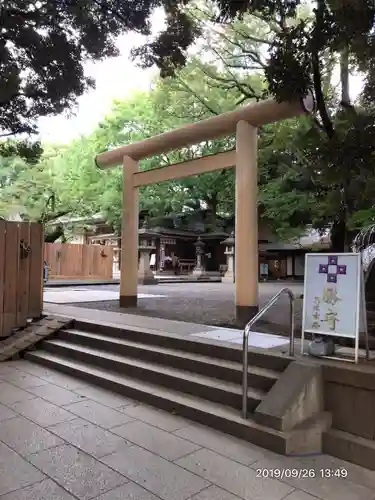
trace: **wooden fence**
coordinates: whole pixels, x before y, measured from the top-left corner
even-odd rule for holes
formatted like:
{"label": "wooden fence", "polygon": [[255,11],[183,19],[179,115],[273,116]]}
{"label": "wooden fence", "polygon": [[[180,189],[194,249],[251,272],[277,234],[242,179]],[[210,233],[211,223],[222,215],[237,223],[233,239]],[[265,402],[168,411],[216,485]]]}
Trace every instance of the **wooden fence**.
{"label": "wooden fence", "polygon": [[46,243],[44,249],[44,258],[48,266],[48,280],[108,280],[112,279],[113,256],[113,250],[110,246],[96,245],[68,244],[54,243]]}
{"label": "wooden fence", "polygon": [[43,225],[35,223],[25,223],[11,222],[0,220],[0,337],[8,337],[14,328],[25,326],[28,318],[37,318],[41,316],[43,305],[43,256],[44,234]]}

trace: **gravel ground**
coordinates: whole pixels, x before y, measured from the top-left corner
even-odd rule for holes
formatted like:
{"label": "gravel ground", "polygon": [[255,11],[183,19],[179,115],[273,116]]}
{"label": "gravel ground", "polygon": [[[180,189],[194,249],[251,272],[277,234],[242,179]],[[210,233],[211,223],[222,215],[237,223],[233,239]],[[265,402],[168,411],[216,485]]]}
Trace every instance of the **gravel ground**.
{"label": "gravel ground", "polygon": [[[226,327],[235,327],[234,285],[219,283],[174,283],[172,284],[161,284],[154,286],[139,286],[139,293],[165,295],[165,297],[150,297],[139,299],[137,308],[119,308],[119,300],[79,303],[74,304],[75,306],[133,314],[159,318]],[[259,330],[268,331],[276,331],[280,333],[287,333],[289,320],[289,304],[287,296],[280,299],[264,317],[264,321],[259,322]],[[262,306],[284,286],[290,287],[297,297],[302,293],[303,284],[261,283],[260,288],[260,306]],[[296,298],[296,325],[297,331],[301,328],[302,300]],[[120,290],[117,285],[89,287],[92,289],[101,289]]]}

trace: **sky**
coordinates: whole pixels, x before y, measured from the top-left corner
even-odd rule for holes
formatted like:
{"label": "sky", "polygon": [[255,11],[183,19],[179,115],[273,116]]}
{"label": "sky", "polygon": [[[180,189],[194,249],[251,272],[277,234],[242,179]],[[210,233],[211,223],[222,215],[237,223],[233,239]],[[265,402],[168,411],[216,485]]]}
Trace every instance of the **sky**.
{"label": "sky", "polygon": [[[139,69],[130,61],[129,53],[132,46],[131,35],[121,36],[117,44],[121,50],[121,56],[94,63],[90,62],[85,65],[85,73],[96,80],[96,88],[89,91],[78,99],[78,108],[74,111],[75,116],[69,117],[64,114],[52,117],[44,117],[37,121],[42,142],[65,143],[82,134],[85,135],[91,132],[95,126],[109,111],[113,100],[125,97],[135,90],[145,90],[149,88],[152,75],[152,71]],[[133,34],[133,44],[135,38]]]}
{"label": "sky", "polygon": [[[147,39],[141,35],[130,33],[117,38],[117,46],[120,51],[120,56],[106,59],[98,62],[87,62],[84,66],[86,76],[94,78],[96,82],[95,88],[78,98],[78,107],[74,112],[74,116],[69,117],[67,113],[51,117],[44,117],[38,120],[39,136],[43,142],[54,143],[67,143],[78,136],[89,134],[103,117],[110,112],[112,102],[116,99],[123,99],[136,90],[145,91],[149,89],[156,71],[151,69],[145,70],[138,67],[130,60],[130,52],[133,47],[144,44]],[[157,10],[153,16],[152,25],[153,36],[164,27],[164,14],[163,10]]]}
{"label": "sky", "polygon": [[[67,143],[81,135],[86,135],[92,132],[105,115],[110,112],[112,102],[116,99],[124,99],[136,90],[147,91],[150,87],[152,80],[156,76],[156,71],[152,69],[143,70],[130,60],[130,52],[132,48],[145,42],[145,38],[140,35],[132,33],[124,35],[118,38],[117,45],[120,51],[120,56],[97,62],[89,62],[85,64],[85,73],[96,80],[96,88],[89,91],[78,99],[78,106],[74,113],[74,117],[63,114],[58,116],[41,118],[38,122],[40,139],[45,143]],[[362,87],[362,77],[354,75],[350,80],[350,93],[353,100],[358,96]],[[163,10],[155,11],[152,24],[153,30],[153,36],[164,27],[164,17]]]}

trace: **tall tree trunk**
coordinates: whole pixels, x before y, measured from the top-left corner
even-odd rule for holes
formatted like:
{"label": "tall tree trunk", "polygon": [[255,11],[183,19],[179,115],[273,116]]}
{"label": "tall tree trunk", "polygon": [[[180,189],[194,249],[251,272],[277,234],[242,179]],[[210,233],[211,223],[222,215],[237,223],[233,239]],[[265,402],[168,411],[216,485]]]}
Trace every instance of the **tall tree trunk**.
{"label": "tall tree trunk", "polygon": [[[342,195],[340,211],[337,220],[334,224],[332,229],[331,238],[332,251],[337,252],[345,252],[349,251],[348,242],[348,237],[347,218],[348,213],[347,192],[349,183],[348,179],[344,178],[341,184],[341,191]],[[349,91],[349,51],[347,43],[340,52],[340,73],[341,95],[341,104],[343,107],[347,107],[351,106]]]}
{"label": "tall tree trunk", "polygon": [[341,104],[344,106],[350,106],[351,104],[349,92],[349,50],[347,45],[341,50],[340,59],[340,72],[341,94]]}
{"label": "tall tree trunk", "polygon": [[325,61],[324,65],[326,69],[326,72],[323,79],[323,92],[325,96],[328,96],[330,93],[332,81],[333,72],[335,68],[337,60],[334,54],[329,54],[324,56]]}
{"label": "tall tree trunk", "polygon": [[217,225],[217,194],[213,194],[207,201],[206,199],[207,208],[210,212],[210,223],[211,227],[215,232]]}
{"label": "tall tree trunk", "polygon": [[331,229],[331,236],[330,238],[331,242],[331,246],[330,251],[334,253],[344,253],[347,249],[347,227],[345,219],[342,217],[334,222]]}
{"label": "tall tree trunk", "polygon": [[323,36],[322,31],[325,21],[326,4],[324,0],[317,0],[317,7],[314,11],[315,17],[315,27],[313,31],[314,47],[311,53],[312,74],[317,108],[317,112],[319,113],[322,127],[329,139],[333,138],[335,133],[332,120],[329,115],[325,99],[323,88],[324,83],[322,78],[320,56],[321,58],[321,40]]}

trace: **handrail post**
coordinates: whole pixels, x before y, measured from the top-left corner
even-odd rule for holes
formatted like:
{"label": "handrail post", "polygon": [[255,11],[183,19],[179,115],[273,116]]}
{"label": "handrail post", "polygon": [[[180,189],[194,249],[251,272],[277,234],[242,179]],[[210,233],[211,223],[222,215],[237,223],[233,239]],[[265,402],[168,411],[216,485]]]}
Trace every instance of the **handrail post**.
{"label": "handrail post", "polygon": [[295,325],[295,298],[293,292],[287,288],[283,288],[274,296],[268,302],[247,324],[244,330],[243,337],[243,359],[242,388],[242,415],[245,420],[247,417],[248,389],[248,338],[252,327],[278,300],[283,293],[287,293],[290,300],[290,322],[289,345],[289,356],[294,357]]}
{"label": "handrail post", "polygon": [[289,352],[289,356],[293,357],[294,355],[294,348],[295,338],[294,340],[295,334],[295,299],[290,296],[290,333]]}
{"label": "handrail post", "polygon": [[243,379],[242,381],[243,385],[242,404],[242,408],[243,418],[245,419],[247,418],[248,388],[248,333],[245,327],[245,331],[243,339]]}

